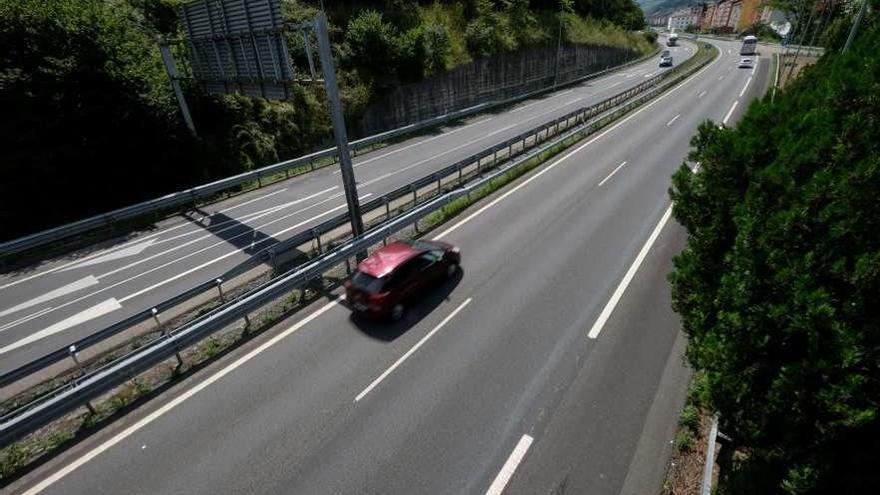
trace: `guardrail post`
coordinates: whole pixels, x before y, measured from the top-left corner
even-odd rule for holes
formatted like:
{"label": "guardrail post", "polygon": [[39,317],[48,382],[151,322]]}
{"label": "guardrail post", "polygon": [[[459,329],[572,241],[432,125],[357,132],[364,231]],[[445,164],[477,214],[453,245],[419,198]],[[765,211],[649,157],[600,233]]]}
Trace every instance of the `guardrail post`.
{"label": "guardrail post", "polygon": [[314,157],[309,158],[309,162],[310,170],[313,171],[315,170],[315,161]]}
{"label": "guardrail post", "polygon": [[276,254],[274,247],[273,247],[268,250],[268,252],[271,266],[272,272],[273,275],[277,274],[278,268]]}
{"label": "guardrail post", "polygon": [[463,169],[460,162],[459,163],[457,168],[458,172],[458,180],[459,184],[461,184],[463,177]]}
{"label": "guardrail post", "polygon": [[413,205],[415,205],[417,201],[417,192],[415,187],[411,184],[410,183],[409,187],[412,193],[413,197]]}
{"label": "guardrail post", "polygon": [[351,268],[350,259],[348,258],[345,259],[346,274],[349,275],[351,274]]}
{"label": "guardrail post", "polygon": [[437,194],[439,195],[441,192],[441,181],[442,179],[440,175],[438,174],[436,174],[437,180]]}
{"label": "guardrail post", "polygon": [[219,297],[222,303],[226,303],[224,292],[222,286],[223,281],[222,278],[218,278],[214,280],[217,287],[219,293]]}
{"label": "guardrail post", "polygon": [[[160,320],[158,316],[158,311],[155,307],[151,309],[152,315],[157,325],[157,327],[160,331],[160,336],[166,336],[167,330]],[[182,358],[177,350],[175,348],[175,356],[178,362],[177,369],[179,369],[183,366],[183,362]]]}
{"label": "guardrail post", "polygon": [[262,187],[261,174],[258,174],[257,176],[258,188],[260,188]]}
{"label": "guardrail post", "polygon": [[[69,345],[68,350],[69,354],[79,370],[81,376],[85,374],[85,371],[78,357],[78,353],[77,349],[75,345]],[[89,400],[85,401],[85,405],[91,414],[95,415],[97,412]]]}
{"label": "guardrail post", "polygon": [[322,254],[322,245],[320,235],[317,231],[316,229],[312,229],[311,232],[317,243],[317,251],[319,255]]}
{"label": "guardrail post", "polygon": [[387,222],[390,217],[390,203],[387,196],[383,196],[382,199],[383,203],[385,207],[385,222],[386,220]]}

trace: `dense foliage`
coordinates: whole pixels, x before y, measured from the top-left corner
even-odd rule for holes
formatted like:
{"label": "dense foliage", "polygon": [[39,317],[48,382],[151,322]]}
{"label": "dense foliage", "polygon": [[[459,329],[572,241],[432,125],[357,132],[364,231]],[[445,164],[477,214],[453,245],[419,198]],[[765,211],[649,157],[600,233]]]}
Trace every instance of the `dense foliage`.
{"label": "dense foliage", "polygon": [[702,125],[693,140],[692,160],[701,163],[697,175],[684,166],[674,176],[671,196],[675,202],[674,215],[689,232],[686,249],[675,259],[672,279],[674,303],[689,339],[687,359],[708,378],[712,405],[720,412],[723,431],[731,436],[742,454],[727,460],[721,493],[874,493],[880,485],[880,453],[880,315],[880,98],[880,26],[870,19],[849,53],[829,53],[784,91],[752,105],[736,129],[719,129],[713,122]]}
{"label": "dense foliage", "polygon": [[[0,0],[0,103],[4,107],[0,140],[0,198],[0,239],[6,239],[295,156],[329,143],[329,121],[320,86],[296,86],[289,102],[274,102],[237,96],[207,96],[194,86],[185,88],[199,136],[193,137],[183,123],[158,51],[158,37],[180,35],[178,9],[183,0]],[[357,136],[357,123],[365,107],[399,85],[419,81],[477,57],[539,43],[556,42],[560,24],[560,1],[498,0],[343,0],[327,2],[342,98],[352,136]],[[632,12],[622,17],[610,12],[607,5],[635,5],[629,0],[615,0],[609,3],[563,0],[565,36],[569,41],[620,45],[644,51],[652,46],[641,37],[625,30],[640,23]],[[312,19],[322,3],[318,0],[281,0],[283,16],[292,21]],[[303,53],[292,53],[296,64],[305,65]]]}

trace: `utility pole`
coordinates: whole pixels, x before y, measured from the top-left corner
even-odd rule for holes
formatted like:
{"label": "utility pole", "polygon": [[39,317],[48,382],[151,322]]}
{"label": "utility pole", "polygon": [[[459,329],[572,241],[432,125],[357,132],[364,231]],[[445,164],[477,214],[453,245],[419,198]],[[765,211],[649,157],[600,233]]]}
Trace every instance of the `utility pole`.
{"label": "utility pole", "polygon": [[868,0],[863,0],[862,4],[858,13],[854,21],[851,29],[842,51],[844,53],[848,50],[857,32],[862,19],[864,16],[867,6]]}
{"label": "utility pole", "polygon": [[349,151],[347,134],[342,107],[340,100],[330,45],[326,16],[322,10],[316,17],[315,24],[325,88],[327,94],[337,147],[344,189],[349,211],[352,233],[356,237],[362,234],[364,229],[351,159]]}

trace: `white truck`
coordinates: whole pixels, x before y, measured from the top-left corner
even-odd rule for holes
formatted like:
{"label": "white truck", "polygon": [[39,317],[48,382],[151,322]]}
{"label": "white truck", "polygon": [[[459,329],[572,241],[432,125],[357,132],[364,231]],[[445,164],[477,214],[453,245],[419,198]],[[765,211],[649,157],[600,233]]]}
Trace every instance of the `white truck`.
{"label": "white truck", "polygon": [[672,33],[668,35],[667,40],[666,42],[667,46],[675,46],[677,45],[678,37],[677,33]]}

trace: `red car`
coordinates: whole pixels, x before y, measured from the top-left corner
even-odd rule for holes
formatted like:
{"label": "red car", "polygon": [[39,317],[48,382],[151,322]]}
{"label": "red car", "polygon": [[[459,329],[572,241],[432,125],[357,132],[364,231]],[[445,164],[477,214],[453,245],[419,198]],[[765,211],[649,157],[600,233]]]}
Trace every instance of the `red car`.
{"label": "red car", "polygon": [[350,279],[345,282],[346,298],[352,310],[356,313],[371,317],[389,317],[396,322],[405,314],[406,305],[428,288],[454,276],[459,268],[460,260],[460,253],[458,248],[440,241],[417,240],[410,242],[394,242],[376,251],[358,265],[357,269]]}

